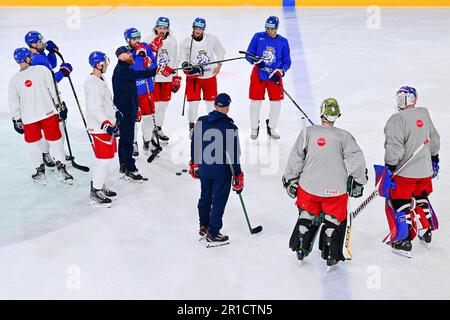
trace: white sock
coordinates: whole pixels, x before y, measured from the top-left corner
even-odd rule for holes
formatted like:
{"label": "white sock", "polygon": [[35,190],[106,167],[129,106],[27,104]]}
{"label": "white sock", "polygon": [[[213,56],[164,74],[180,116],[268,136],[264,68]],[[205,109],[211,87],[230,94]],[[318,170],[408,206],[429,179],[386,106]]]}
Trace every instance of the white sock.
{"label": "white sock", "polygon": [[40,150],[42,150],[42,153],[49,153],[50,151],[50,146],[46,139],[42,139],[34,143],[39,143],[40,146]]}
{"label": "white sock", "polygon": [[207,113],[209,113],[215,110],[214,103],[214,101],[205,101]]}
{"label": "white sock", "polygon": [[142,117],[142,125],[141,125],[143,137],[145,141],[150,141],[152,137],[154,128],[154,125],[152,115],[146,115]]}
{"label": "white sock", "polygon": [[156,123],[158,127],[162,127],[164,123],[166,110],[167,110],[169,102],[157,102],[155,103],[156,113]]}
{"label": "white sock", "polygon": [[112,159],[96,159],[95,162],[93,170],[93,188],[98,189],[102,189],[105,182],[108,174],[108,170]]}
{"label": "white sock", "polygon": [[262,100],[251,100],[250,107],[250,116],[251,128],[253,129],[257,129],[259,125],[260,115]]}
{"label": "white sock", "polygon": [[52,149],[53,155],[56,161],[60,161],[61,163],[65,164],[65,156],[64,143],[62,137],[61,139],[54,141],[48,141]]}
{"label": "white sock", "polygon": [[36,142],[30,143],[29,142],[30,147],[30,151],[33,164],[35,167],[36,168],[40,166],[43,163],[42,152],[43,154],[42,147],[44,144],[41,142],[45,139],[42,139]]}
{"label": "white sock", "polygon": [[198,115],[199,101],[191,101],[189,102],[188,103],[188,119],[189,123],[194,123],[197,121],[198,117]]}
{"label": "white sock", "polygon": [[269,120],[269,126],[271,129],[275,129],[277,128],[280,115],[281,107],[281,101],[270,101],[270,105]]}

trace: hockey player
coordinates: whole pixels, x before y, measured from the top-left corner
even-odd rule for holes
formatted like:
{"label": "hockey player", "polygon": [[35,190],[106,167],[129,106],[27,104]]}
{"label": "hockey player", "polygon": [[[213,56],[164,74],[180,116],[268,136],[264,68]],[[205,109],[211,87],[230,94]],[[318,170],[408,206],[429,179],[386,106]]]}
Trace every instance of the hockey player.
{"label": "hockey player", "polygon": [[418,148],[428,137],[431,141],[392,179],[396,187],[390,190],[390,197],[393,208],[387,206],[387,210],[393,210],[393,220],[387,211],[391,235],[396,228],[396,237],[391,244],[394,252],[411,257],[412,241],[415,237],[418,230],[416,218],[418,218],[422,227],[422,234],[419,233],[419,238],[427,244],[431,244],[431,231],[437,228],[437,220],[428,198],[433,190],[431,179],[437,176],[439,169],[439,161],[440,137],[434,126],[427,109],[422,107],[416,107],[417,97],[416,89],[404,85],[397,91],[397,107],[399,112],[392,115],[384,127],[385,139],[385,163],[391,173],[402,166],[411,156],[414,150]]}
{"label": "hockey player", "polygon": [[193,128],[198,116],[198,108],[202,95],[206,105],[208,113],[214,110],[214,101],[217,95],[217,80],[216,75],[220,72],[222,64],[212,64],[201,67],[205,64],[214,61],[223,60],[226,52],[218,38],[214,35],[205,33],[206,23],[205,19],[201,18],[196,18],[192,24],[193,31],[190,37],[186,38],[181,44],[180,51],[180,59],[186,75],[186,98],[188,102],[188,111],[189,131],[191,137]]}
{"label": "hockey player", "polygon": [[[147,77],[149,78],[137,79],[138,98],[139,110],[137,116],[137,123],[142,121],[143,147],[144,151],[150,151],[150,142],[153,136],[154,126],[152,117],[155,113],[155,107],[153,94],[154,86],[152,77]],[[124,35],[125,39],[131,50],[133,57],[135,63],[130,67],[135,70],[144,70],[157,67],[156,59],[153,53],[161,47],[162,43],[162,39],[158,37],[154,39],[152,43],[148,44],[144,42],[141,42],[141,33],[135,28],[129,28],[125,30]],[[134,157],[139,155],[137,139],[137,127],[135,128],[134,151]],[[156,142],[152,141],[155,148],[156,146]]]}
{"label": "hockey player", "polygon": [[133,56],[129,47],[121,46],[116,51],[116,55],[119,61],[114,70],[112,79],[114,98],[113,97],[114,104],[123,115],[123,119],[119,123],[120,134],[119,147],[118,149],[120,166],[120,172],[124,174],[125,178],[134,182],[142,182],[144,179],[137,170],[133,156],[133,147],[135,123],[138,111],[138,98],[137,79],[144,79],[155,76],[159,72],[165,76],[168,76],[174,72],[170,67],[158,68],[155,63],[152,68],[145,70],[134,70],[129,67],[134,64]]}
{"label": "hockey player", "polygon": [[[55,51],[59,50],[55,43],[50,40],[46,41],[41,33],[37,31],[29,31],[25,36],[25,41],[31,51],[33,56],[32,65],[44,65],[52,71],[57,65],[57,60]],[[41,148],[43,151],[43,160],[47,168],[51,170],[55,169],[55,164],[50,154],[50,147],[48,142],[43,138],[41,141]],[[69,63],[61,63],[59,71],[55,72],[54,74],[56,82],[58,83],[65,77],[69,76],[73,69]],[[62,108],[67,109],[65,103],[63,102]],[[65,110],[63,114],[68,114]],[[47,49],[48,54],[44,53]]]}
{"label": "hockey player", "polygon": [[274,16],[270,16],[265,23],[265,32],[259,32],[254,35],[248,47],[247,51],[259,57],[257,58],[251,58],[247,55],[247,60],[254,65],[250,79],[249,97],[251,101],[250,105],[251,139],[256,140],[259,134],[259,128],[261,105],[265,95],[266,89],[270,102],[270,110],[268,119],[266,119],[267,133],[272,139],[281,139],[276,130],[281,110],[281,102],[284,97],[282,78],[289,69],[291,64],[290,50],[288,40],[277,33],[279,25],[279,19]]}
{"label": "hockey player", "polygon": [[[178,92],[181,84],[181,77],[177,75],[170,75],[168,78],[158,74],[155,78],[154,90],[153,95],[155,100],[156,116],[156,121],[158,132],[159,141],[165,142],[169,142],[169,137],[163,132],[162,128],[164,123],[166,110],[171,99],[171,94]],[[156,52],[157,63],[159,67],[170,66],[171,68],[175,68],[178,61],[178,45],[176,40],[171,33],[170,28],[170,20],[165,17],[159,17],[153,30],[153,35],[147,40],[150,44],[158,37],[162,37],[162,45]]]}
{"label": "hockey player", "polygon": [[348,197],[361,197],[363,192],[363,185],[367,183],[365,159],[362,151],[351,134],[345,130],[335,127],[334,123],[341,114],[339,105],[335,99],[330,98],[323,101],[320,112],[321,124],[303,129],[298,137],[290,155],[286,169],[282,180],[289,196],[297,199],[296,204],[299,210],[299,217],[290,242],[290,246],[293,251],[297,251],[297,256],[300,262],[312,251],[314,240],[322,223],[325,223],[321,230],[319,247],[322,252],[322,258],[326,260],[328,266],[332,266],[345,259],[342,254],[342,250],[346,226]]}
{"label": "hockey player", "polygon": [[89,56],[89,63],[93,68],[91,73],[86,80],[84,86],[86,102],[86,116],[89,133],[91,134],[94,145],[94,150],[96,159],[96,163],[93,170],[93,180],[91,181],[90,198],[90,204],[93,206],[99,206],[110,207],[112,201],[111,198],[117,196],[117,193],[109,189],[105,184],[106,179],[112,161],[117,151],[117,145],[116,138],[121,134],[116,124],[124,116],[114,107],[111,92],[103,76],[106,72],[109,64],[109,60],[105,53],[98,51],[94,51]]}
{"label": "hockey player", "polygon": [[[215,110],[208,114],[199,118],[194,127],[194,133],[192,137],[191,146],[190,175],[195,179],[200,179],[201,185],[201,196],[198,203],[200,226],[199,233],[202,238],[206,237],[207,247],[219,246],[229,244],[229,237],[220,233],[222,226],[222,219],[232,184],[234,190],[238,193],[242,192],[244,185],[244,176],[239,162],[240,152],[238,130],[232,119],[227,116],[230,107],[231,99],[228,94],[222,93],[215,98]],[[231,160],[236,178],[233,178],[229,164]],[[211,143],[211,135],[216,138]]]}
{"label": "hockey player", "polygon": [[51,72],[45,66],[30,66],[33,56],[31,52],[28,48],[19,48],[14,51],[14,58],[20,67],[20,71],[13,76],[9,83],[9,106],[13,119],[14,129],[19,133],[24,135],[24,139],[32,148],[32,158],[36,167],[36,173],[32,175],[32,180],[38,183],[46,184],[45,166],[42,162],[42,153],[40,145],[40,141],[43,133],[45,138],[53,148],[55,155],[57,169],[60,182],[67,184],[73,184],[73,177],[66,171],[64,147],[61,133],[59,125],[59,115],[54,103],[54,101],[58,101],[57,94]]}

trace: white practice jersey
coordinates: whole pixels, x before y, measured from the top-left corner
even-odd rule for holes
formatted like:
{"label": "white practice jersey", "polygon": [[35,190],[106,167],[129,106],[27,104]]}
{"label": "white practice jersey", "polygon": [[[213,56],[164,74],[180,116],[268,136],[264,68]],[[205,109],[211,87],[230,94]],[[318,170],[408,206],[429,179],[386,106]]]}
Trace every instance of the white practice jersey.
{"label": "white practice jersey", "polygon": [[36,66],[31,66],[24,70],[20,71],[13,76],[9,83],[9,105],[10,111],[14,119],[21,119],[24,124],[30,124],[44,119],[58,113],[55,106],[57,98],[53,77],[50,70],[44,66],[38,65]]}
{"label": "white practice jersey", "polygon": [[[178,54],[178,43],[176,39],[169,33],[166,39],[163,40],[163,45],[158,51],[155,55],[157,60],[158,67],[162,67],[168,66],[173,69],[177,67],[179,59]],[[155,76],[155,82],[171,82],[173,78],[174,74],[167,77],[162,76],[160,73]],[[157,35],[153,34],[150,38],[146,39],[148,43],[152,42]]]}
{"label": "white practice jersey", "polygon": [[108,121],[115,125],[115,113],[117,109],[114,106],[111,92],[105,80],[93,75],[89,75],[86,80],[84,85],[86,104],[86,117],[88,129],[90,133],[105,133],[101,128],[103,122]]}
{"label": "white practice jersey", "polygon": [[[223,60],[226,52],[224,48],[218,38],[210,34],[204,33],[201,41],[197,41],[190,36],[184,40],[181,44],[180,49],[180,67],[183,62],[187,61],[194,65],[200,65],[208,63],[214,61]],[[204,75],[198,78],[204,79],[213,77],[212,71],[218,64],[212,64],[204,67]],[[192,42],[192,48],[190,47]]]}

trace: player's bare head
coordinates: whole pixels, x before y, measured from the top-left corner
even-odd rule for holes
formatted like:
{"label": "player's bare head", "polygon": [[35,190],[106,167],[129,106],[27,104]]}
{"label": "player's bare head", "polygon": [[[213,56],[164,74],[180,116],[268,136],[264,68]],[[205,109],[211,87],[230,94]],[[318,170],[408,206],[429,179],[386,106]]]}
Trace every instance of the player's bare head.
{"label": "player's bare head", "polygon": [[279,21],[278,17],[274,16],[270,16],[270,17],[266,19],[265,26],[266,33],[272,38],[276,36],[279,25]]}
{"label": "player's bare head", "polygon": [[206,20],[203,18],[199,18],[199,17],[195,19],[193,23],[193,34],[194,38],[201,38],[203,35],[204,31],[206,27]]}
{"label": "player's bare head", "polygon": [[156,22],[155,29],[154,27],[155,33],[155,34],[163,38],[166,38],[169,33],[170,23],[169,19],[165,17],[159,17]]}
{"label": "player's bare head", "polygon": [[214,102],[214,106],[217,111],[227,114],[229,112],[231,101],[232,101],[229,95],[225,93],[221,93],[219,94],[218,94]]}

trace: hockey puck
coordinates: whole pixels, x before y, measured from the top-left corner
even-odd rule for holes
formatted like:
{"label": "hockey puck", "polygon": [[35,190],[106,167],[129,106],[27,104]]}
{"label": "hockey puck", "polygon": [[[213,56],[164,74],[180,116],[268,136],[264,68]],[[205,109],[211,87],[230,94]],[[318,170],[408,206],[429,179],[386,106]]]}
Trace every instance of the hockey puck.
{"label": "hockey puck", "polygon": [[185,173],[189,171],[186,169],[182,169],[183,170],[181,171]]}
{"label": "hockey puck", "polygon": [[176,172],[176,176],[177,174],[178,176],[182,174],[181,172]]}

